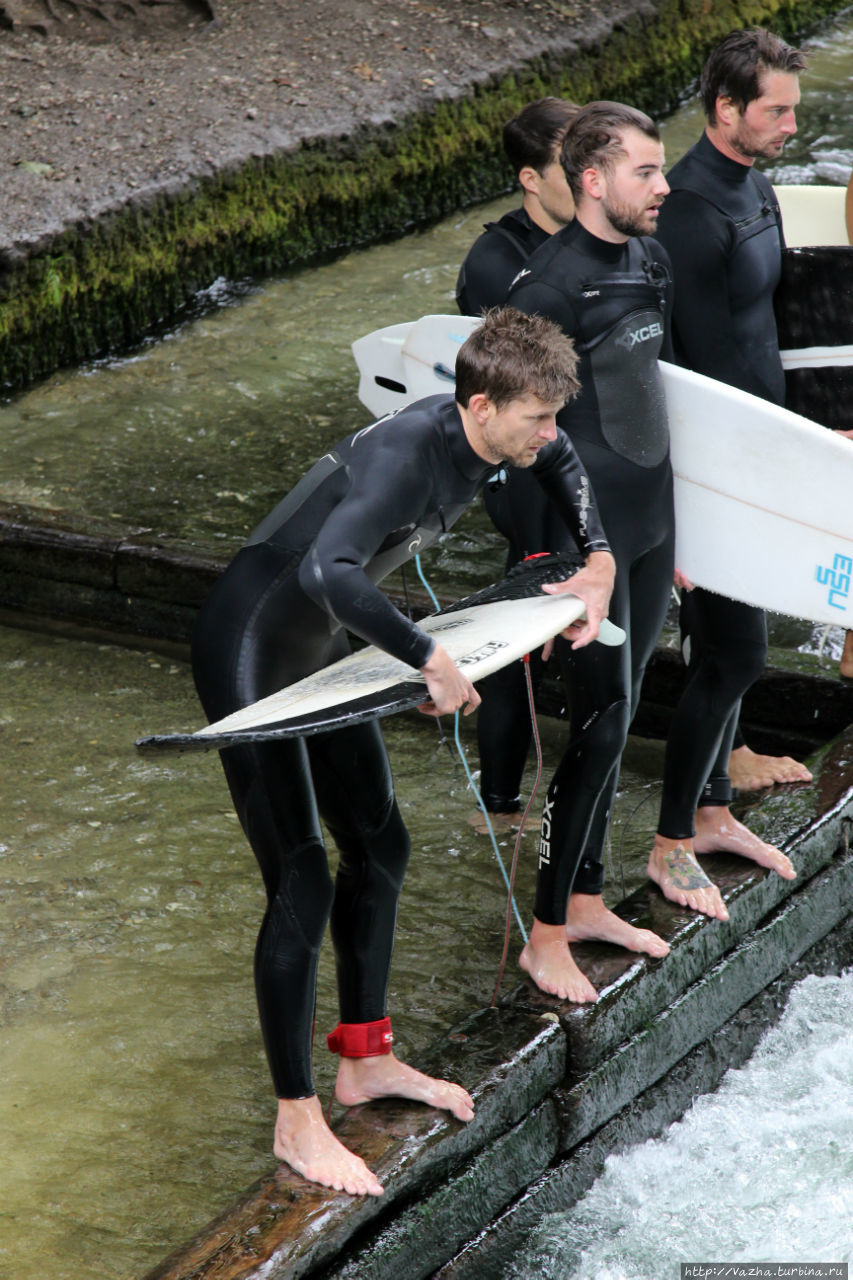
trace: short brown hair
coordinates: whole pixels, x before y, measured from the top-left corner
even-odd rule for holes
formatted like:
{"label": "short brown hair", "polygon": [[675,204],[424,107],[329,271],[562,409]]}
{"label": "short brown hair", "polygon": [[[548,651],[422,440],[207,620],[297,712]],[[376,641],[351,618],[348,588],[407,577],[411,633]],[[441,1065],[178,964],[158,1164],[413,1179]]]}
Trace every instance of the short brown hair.
{"label": "short brown hair", "polygon": [[716,102],[719,97],[729,98],[741,114],[762,93],[762,83],[765,72],[776,71],[798,74],[806,68],[805,54],[789,45],[780,37],[762,28],[733,30],[714,48],[703,69],[700,79],[700,93],[706,118],[711,125],[716,125]]}
{"label": "short brown hair", "polygon": [[580,387],[576,374],[578,360],[572,340],[553,322],[539,315],[526,315],[512,306],[487,310],[481,323],[461,346],[456,359],[456,383],[455,398],[460,405],[467,406],[473,394],[484,394],[499,408],[527,395],[533,395],[545,403],[564,403],[576,394]]}
{"label": "short brown hair", "polygon": [[654,141],[660,142],[660,133],[654,122],[644,113],[628,105],[609,101],[594,101],[581,108],[570,124],[564,136],[561,153],[561,161],[568,184],[576,201],[583,195],[582,175],[587,168],[599,168],[608,173],[617,158],[625,153],[623,135],[627,129],[636,129]]}

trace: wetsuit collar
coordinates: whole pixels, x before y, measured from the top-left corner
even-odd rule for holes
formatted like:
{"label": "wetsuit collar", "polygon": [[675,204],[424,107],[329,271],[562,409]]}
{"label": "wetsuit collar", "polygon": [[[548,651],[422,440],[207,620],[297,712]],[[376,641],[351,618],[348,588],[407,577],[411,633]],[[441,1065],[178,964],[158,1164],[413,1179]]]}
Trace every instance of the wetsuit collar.
{"label": "wetsuit collar", "polygon": [[742,164],[725,155],[715,146],[706,133],[703,133],[699,140],[691,150],[697,160],[717,177],[723,181],[738,185],[747,181],[752,171],[753,166]]}
{"label": "wetsuit collar", "polygon": [[454,466],[464,478],[475,483],[494,472],[496,464],[485,461],[477,454],[468,441],[456,401],[451,398],[441,410],[441,416],[445,426],[445,436],[449,453]]}
{"label": "wetsuit collar", "polygon": [[572,222],[555,234],[565,243],[570,245],[578,252],[604,263],[615,263],[620,261],[626,251],[628,241],[617,243],[603,240],[586,229],[576,217]]}

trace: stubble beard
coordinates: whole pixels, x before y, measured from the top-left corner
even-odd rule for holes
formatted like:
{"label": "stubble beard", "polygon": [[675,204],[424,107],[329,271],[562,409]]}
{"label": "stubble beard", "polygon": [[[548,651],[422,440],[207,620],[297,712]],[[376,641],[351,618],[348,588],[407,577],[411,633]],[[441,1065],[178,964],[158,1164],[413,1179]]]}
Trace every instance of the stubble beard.
{"label": "stubble beard", "polygon": [[525,447],[524,452],[514,455],[507,451],[506,447],[498,442],[487,428],[483,428],[482,435],[482,440],[490,455],[490,464],[497,465],[504,463],[519,468],[526,468],[532,465],[538,455],[528,453]]}
{"label": "stubble beard", "polygon": [[611,226],[620,234],[631,237],[651,234],[656,229],[657,221],[649,216],[645,211],[638,211],[625,203],[615,202],[602,202],[602,208]]}
{"label": "stubble beard", "polygon": [[744,158],[749,160],[778,158],[784,147],[786,139],[782,138],[779,142],[769,141],[760,146],[756,141],[752,130],[747,127],[741,122],[731,137],[730,142],[731,148]]}

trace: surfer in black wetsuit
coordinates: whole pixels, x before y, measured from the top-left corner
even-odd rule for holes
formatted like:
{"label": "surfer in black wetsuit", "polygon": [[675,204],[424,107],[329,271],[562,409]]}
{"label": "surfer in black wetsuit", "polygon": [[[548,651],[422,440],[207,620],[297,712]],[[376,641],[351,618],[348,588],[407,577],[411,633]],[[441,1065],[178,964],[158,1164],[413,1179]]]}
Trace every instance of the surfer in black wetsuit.
{"label": "surfer in black wetsuit", "polygon": [[[649,931],[634,928],[604,906],[602,856],[625,738],[638,700],[642,675],[665,617],[673,576],[674,530],[668,429],[658,355],[668,355],[672,283],[667,255],[650,235],[668,187],[663,174],[664,153],[657,128],[645,114],[620,104],[602,102],[582,107],[565,134],[561,158],[575,199],[576,218],[532,254],[516,278],[509,295],[511,306],[555,320],[574,340],[580,359],[581,393],[558,417],[588,470],[618,566],[610,618],[629,633],[622,649],[568,652],[558,643],[570,703],[571,737],[544,804],[533,928],[520,963],[542,990],[577,1001],[595,1001],[597,992],[573,961],[568,943],[594,937],[658,956],[667,954],[667,943]],[[511,558],[552,548],[543,504],[514,503],[512,476],[498,527],[509,537]]]}
{"label": "surfer in black wetsuit", "polygon": [[[570,590],[584,599],[588,618],[567,629],[573,644],[583,647],[595,637],[612,590],[614,567],[584,468],[555,423],[555,413],[577,389],[574,349],[554,325],[507,310],[491,313],[459,351],[455,397],[433,396],[350,436],[323,457],[255,531],[220,579],[200,612],[193,638],[193,671],[205,711],[212,721],[333,662],[349,651],[347,629],[422,671],[429,696],[421,709],[432,715],[477,707],[480,697],[443,648],[395,608],[376,585],[387,573],[436,541],[459,517],[500,462],[533,470],[586,554],[585,568],[549,591]],[[473,1114],[470,1096],[457,1085],[428,1077],[395,1059],[385,1004],[396,909],[409,851],[408,837],[396,804],[384,744],[375,721],[312,737],[230,747],[220,754],[239,818],[260,866],[269,900],[255,954],[255,977],[262,1031],[278,1100],[274,1153],[308,1179],[356,1194],[380,1194],[382,1186],[364,1162],[339,1143],[325,1122],[311,1076],[311,1046],[317,959],[328,918],[336,951],[341,1020],[328,1045],[341,1055],[335,1094],[345,1106],[390,1094],[423,1101],[469,1121]],[[341,852],[333,887],[319,824],[321,815]]]}
{"label": "surfer in black wetsuit", "polygon": [[[671,192],[662,210],[657,235],[671,257],[676,287],[673,333],[676,358],[682,365],[779,404],[784,403],[785,387],[773,309],[773,295],[781,270],[782,229],[778,205],[769,181],[753,167],[756,157],[776,158],[796,128],[795,117],[803,55],[769,32],[758,30],[733,32],[713,51],[702,73],[701,91],[707,124],[704,134],[668,175]],[[698,588],[683,591],[683,614],[691,650],[687,684],[675,714],[668,742],[666,774],[658,835],[649,864],[649,873],[673,900],[725,920],[727,914],[719,892],[696,863],[692,853],[723,849],[741,853],[791,879],[795,873],[788,859],[735,821],[729,810],[733,780],[742,787],[810,779],[809,770],[789,757],[756,756],[736,735],[741,697],[764,669],[767,639],[764,611]],[[695,821],[690,797],[705,783]]]}
{"label": "surfer in black wetsuit", "polygon": [[[475,315],[504,302],[513,279],[531,253],[574,217],[574,201],[559,157],[563,135],[579,107],[563,99],[549,97],[530,103],[503,127],[503,148],[523,193],[521,207],[505,214],[497,223],[488,223],[464,260],[457,280],[457,303],[462,314]],[[532,736],[526,682],[522,663],[513,663],[479,682],[482,701],[476,722],[481,768],[480,792],[493,826],[511,828],[520,823],[520,783]],[[531,473],[517,472],[513,477],[513,506],[521,511],[528,502],[538,511],[542,507],[539,487]],[[506,497],[498,487],[491,486],[484,491],[484,504],[500,526]],[[554,542],[565,543],[567,530],[553,511]],[[483,835],[489,831],[479,808],[469,821]],[[538,682],[542,669],[540,650],[531,655],[531,667]],[[519,557],[510,555],[507,568]]]}
{"label": "surfer in black wetsuit", "polygon": [[560,148],[566,128],[579,107],[563,99],[548,97],[529,104],[504,126],[502,138],[505,153],[523,193],[521,207],[509,212],[496,222],[487,224],[465,258],[457,279],[456,298],[461,315],[477,315],[504,302],[513,279],[531,252],[545,242],[549,236],[572,220],[574,213],[574,202],[560,162]]}

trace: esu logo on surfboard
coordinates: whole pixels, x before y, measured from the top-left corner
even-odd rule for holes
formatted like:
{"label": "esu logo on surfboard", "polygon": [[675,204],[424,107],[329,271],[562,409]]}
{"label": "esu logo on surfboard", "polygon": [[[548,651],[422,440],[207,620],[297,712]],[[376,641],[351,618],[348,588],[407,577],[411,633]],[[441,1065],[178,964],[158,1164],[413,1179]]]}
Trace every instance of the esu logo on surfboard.
{"label": "esu logo on surfboard", "polygon": [[847,608],[850,593],[851,577],[853,573],[853,559],[840,553],[835,555],[832,566],[816,566],[816,578],[819,584],[829,586],[828,599],[829,606],[845,612]]}

